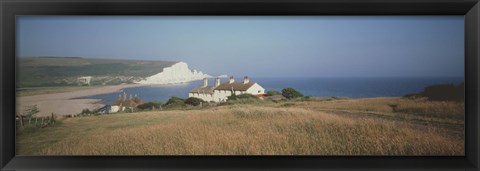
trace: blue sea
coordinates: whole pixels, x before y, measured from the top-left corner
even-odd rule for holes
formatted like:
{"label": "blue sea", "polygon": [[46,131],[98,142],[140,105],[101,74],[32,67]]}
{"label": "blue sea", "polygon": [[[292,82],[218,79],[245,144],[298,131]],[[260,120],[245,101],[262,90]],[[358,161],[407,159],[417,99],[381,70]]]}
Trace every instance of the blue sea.
{"label": "blue sea", "polygon": [[[421,78],[416,78],[250,78],[250,82],[257,82],[267,90],[274,90],[281,91],[281,89],[288,87],[292,87],[307,96],[332,97],[367,98],[368,97],[397,97],[407,94],[420,92],[427,86],[435,84],[458,84],[465,81],[463,77],[435,77]],[[102,99],[102,104],[109,104],[116,100],[121,93],[125,92],[128,94],[138,95],[138,97],[146,101],[157,101],[166,102],[172,96],[187,98],[190,90],[203,84],[203,80],[199,80],[181,84],[146,86],[122,89],[122,92],[84,97],[90,99]],[[229,78],[222,78],[220,82],[226,82]],[[213,84],[213,79],[209,79],[209,85]],[[238,79],[235,81],[244,81]]]}

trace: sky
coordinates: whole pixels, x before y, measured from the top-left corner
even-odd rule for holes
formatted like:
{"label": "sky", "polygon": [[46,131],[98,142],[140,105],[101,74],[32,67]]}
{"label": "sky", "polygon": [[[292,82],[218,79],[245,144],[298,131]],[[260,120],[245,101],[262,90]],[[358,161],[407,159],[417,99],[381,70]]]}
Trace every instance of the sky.
{"label": "sky", "polygon": [[47,56],[59,56],[114,59],[160,60],[181,61],[188,63],[191,69],[195,69],[211,75],[225,74],[240,77],[247,75],[251,77],[464,77],[464,16],[18,16],[17,20],[16,43],[18,57]]}

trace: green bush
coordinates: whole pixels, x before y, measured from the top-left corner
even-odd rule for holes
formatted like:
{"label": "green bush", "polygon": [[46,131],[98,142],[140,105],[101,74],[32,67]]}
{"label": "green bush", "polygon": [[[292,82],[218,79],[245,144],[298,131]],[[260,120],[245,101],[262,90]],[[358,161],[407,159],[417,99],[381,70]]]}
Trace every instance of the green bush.
{"label": "green bush", "polygon": [[81,114],[91,114],[92,112],[87,108],[86,108],[82,110]]}
{"label": "green bush", "polygon": [[288,99],[298,98],[299,97],[303,97],[304,95],[296,90],[292,88],[286,88],[282,89],[282,95]]}
{"label": "green bush", "polygon": [[132,113],[134,111],[130,108],[127,108],[123,111],[126,113]]}
{"label": "green bush", "polygon": [[232,94],[231,96],[227,97],[228,101],[234,100],[245,99],[257,99],[259,98],[254,95],[250,94],[242,94],[238,95]]}
{"label": "green bush", "polygon": [[254,95],[250,94],[243,94],[235,96],[238,98],[236,99],[248,99],[251,98],[256,99],[258,98]]}
{"label": "green bush", "polygon": [[172,105],[183,104],[185,100],[181,98],[174,96],[172,96],[167,102],[165,105],[166,106]]}
{"label": "green bush", "polygon": [[199,98],[191,97],[189,98],[187,98],[184,102],[184,103],[189,105],[196,106],[200,105],[200,104],[205,102],[205,101]]}
{"label": "green bush", "polygon": [[159,102],[149,102],[142,104],[136,107],[140,110],[146,110],[159,109],[162,104]]}
{"label": "green bush", "polygon": [[229,101],[238,99],[237,98],[237,97],[235,93],[231,93],[233,94],[227,97],[228,102]]}
{"label": "green bush", "polygon": [[318,98],[313,96],[304,96],[303,98],[302,96],[302,101],[314,101],[318,100]]}
{"label": "green bush", "polygon": [[261,104],[270,103],[271,101],[262,100],[257,97],[257,96],[250,94],[241,94],[239,95],[233,95],[228,97],[228,104]]}
{"label": "green bush", "polygon": [[433,85],[425,87],[423,91],[419,93],[415,93],[409,94],[402,96],[405,98],[413,99],[425,97],[429,100],[432,101],[464,101],[464,97],[465,97],[464,93],[465,89],[465,85],[463,82],[458,85],[450,84],[441,84]]}
{"label": "green bush", "polygon": [[268,104],[273,103],[272,101],[268,100],[263,100],[256,98],[239,98],[235,100],[230,100],[229,99],[228,104],[232,105],[235,104]]}
{"label": "green bush", "polygon": [[273,90],[269,90],[268,92],[267,90],[267,94],[270,96],[277,95],[281,95],[281,93],[277,91]]}
{"label": "green bush", "polygon": [[464,83],[462,83],[458,85],[450,84],[442,84],[429,86],[425,88],[421,95],[428,98],[428,100],[435,101],[464,101],[464,93],[465,87]]}

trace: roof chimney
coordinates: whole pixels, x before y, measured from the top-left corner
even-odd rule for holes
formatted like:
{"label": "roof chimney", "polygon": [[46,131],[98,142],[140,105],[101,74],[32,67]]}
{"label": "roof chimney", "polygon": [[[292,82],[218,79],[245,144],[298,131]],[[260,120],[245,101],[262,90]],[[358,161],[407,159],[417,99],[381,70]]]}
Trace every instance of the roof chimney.
{"label": "roof chimney", "polygon": [[203,80],[203,87],[207,87],[208,85],[208,79],[205,77]]}
{"label": "roof chimney", "polygon": [[215,78],[215,81],[214,86],[216,87],[220,85],[220,79],[219,78]]}
{"label": "roof chimney", "polygon": [[235,77],[231,76],[230,77],[229,83],[233,83],[234,82],[234,78]]}
{"label": "roof chimney", "polygon": [[243,83],[245,84],[249,83],[249,79],[248,76],[244,76],[244,80]]}

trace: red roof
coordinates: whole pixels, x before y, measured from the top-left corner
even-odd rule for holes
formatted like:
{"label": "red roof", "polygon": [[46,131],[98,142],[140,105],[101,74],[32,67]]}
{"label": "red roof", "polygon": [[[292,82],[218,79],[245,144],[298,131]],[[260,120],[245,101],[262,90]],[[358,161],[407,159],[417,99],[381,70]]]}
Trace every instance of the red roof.
{"label": "red roof", "polygon": [[225,82],[216,87],[214,90],[231,90],[233,89],[235,91],[245,91],[255,84],[255,82],[249,82],[245,84],[242,82],[235,82],[231,83],[229,82]]}
{"label": "red roof", "polygon": [[190,93],[198,93],[207,94],[205,93],[212,94],[213,92],[215,87],[211,86],[209,86],[203,87],[205,86],[201,86],[199,87],[198,87],[194,89],[191,90]]}

